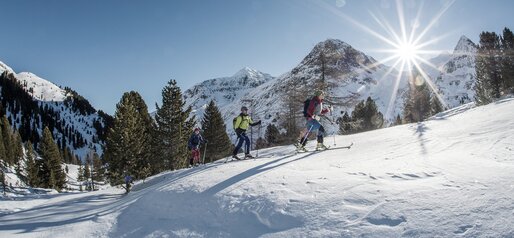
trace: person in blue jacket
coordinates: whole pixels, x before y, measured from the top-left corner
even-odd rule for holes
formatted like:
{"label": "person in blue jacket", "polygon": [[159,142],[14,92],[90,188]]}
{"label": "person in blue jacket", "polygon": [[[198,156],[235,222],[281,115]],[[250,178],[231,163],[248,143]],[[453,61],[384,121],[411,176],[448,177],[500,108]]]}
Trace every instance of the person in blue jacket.
{"label": "person in blue jacket", "polygon": [[190,138],[188,142],[188,149],[191,151],[190,166],[194,166],[200,163],[200,144],[202,143],[206,143],[206,141],[202,136],[200,133],[200,129],[199,128],[195,128],[193,133]]}

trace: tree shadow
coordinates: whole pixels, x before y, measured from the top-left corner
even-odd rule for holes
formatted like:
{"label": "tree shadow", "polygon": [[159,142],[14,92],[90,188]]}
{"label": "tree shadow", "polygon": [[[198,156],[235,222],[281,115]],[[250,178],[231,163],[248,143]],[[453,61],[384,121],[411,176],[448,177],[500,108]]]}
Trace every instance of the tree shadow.
{"label": "tree shadow", "polygon": [[122,194],[94,194],[75,199],[72,198],[63,202],[39,206],[21,211],[11,213],[0,216],[0,231],[19,231],[18,234],[28,233],[38,229],[51,227],[62,226],[89,220],[94,220],[111,213],[122,208],[120,205]]}
{"label": "tree shadow", "polygon": [[[278,232],[303,226],[303,221],[299,218],[287,214],[276,208],[276,204],[265,197],[246,195],[241,196],[238,201],[241,205],[234,206],[216,194],[237,183],[248,181],[250,178],[287,164],[309,157],[316,153],[309,153],[302,156],[294,155],[284,156],[251,168],[214,185],[208,189],[201,192],[188,191],[182,192],[171,190],[161,190],[157,186],[151,193],[147,193],[121,212],[117,219],[116,225],[108,235],[114,237],[143,237],[147,236],[192,237],[257,237],[265,234]],[[214,164],[210,167],[193,171],[186,171],[166,181],[161,187],[169,186],[170,183],[201,172],[218,165]]]}
{"label": "tree shadow", "polygon": [[424,135],[429,128],[423,123],[422,122],[418,122],[416,127],[415,130],[414,135],[418,134],[417,135],[417,138],[420,145],[421,151],[422,154],[425,155],[428,153],[426,147],[425,143],[427,140],[424,136]]}

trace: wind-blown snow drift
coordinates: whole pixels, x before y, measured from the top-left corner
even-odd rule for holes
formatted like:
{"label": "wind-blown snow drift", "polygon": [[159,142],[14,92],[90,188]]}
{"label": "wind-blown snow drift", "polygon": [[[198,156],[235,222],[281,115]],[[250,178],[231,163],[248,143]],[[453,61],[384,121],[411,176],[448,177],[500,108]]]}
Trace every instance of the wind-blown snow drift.
{"label": "wind-blown snow drift", "polygon": [[[122,190],[111,190],[73,195],[54,195],[45,203],[26,210],[13,211],[4,206],[0,218],[0,237],[19,235],[34,237],[106,236],[115,237],[386,237],[514,237],[514,112],[514,99],[507,99],[480,108],[468,104],[440,114],[423,123],[405,125],[348,136],[335,136],[337,146],[356,143],[350,150],[335,150],[294,155],[292,146],[277,147],[259,151],[259,159],[224,164],[220,162],[197,168],[164,173],[136,185],[133,192],[125,196],[117,195]],[[326,138],[327,144],[334,144],[334,138]]]}

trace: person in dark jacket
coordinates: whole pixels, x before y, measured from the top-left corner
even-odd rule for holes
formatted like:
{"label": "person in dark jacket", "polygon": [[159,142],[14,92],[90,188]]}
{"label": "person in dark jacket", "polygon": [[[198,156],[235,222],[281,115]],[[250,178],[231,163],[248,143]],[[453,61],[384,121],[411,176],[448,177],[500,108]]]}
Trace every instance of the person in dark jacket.
{"label": "person in dark jacket", "polygon": [[190,166],[194,166],[200,163],[200,150],[199,148],[201,143],[206,143],[206,142],[203,138],[200,133],[200,129],[199,128],[195,128],[193,133],[190,138],[188,142],[188,149],[191,151]]}
{"label": "person in dark jacket", "polygon": [[305,146],[308,140],[308,135],[312,132],[317,131],[317,142],[316,150],[323,150],[328,148],[323,144],[324,139],[325,131],[324,127],[320,123],[320,116],[321,116],[331,111],[329,108],[324,108],[323,105],[324,96],[324,92],[320,90],[317,90],[314,95],[312,99],[310,100],[306,115],[306,128],[301,132],[300,137],[295,145],[299,151],[305,151]]}
{"label": "person in dark jacket", "polygon": [[261,123],[260,119],[258,122],[253,123],[252,119],[248,114],[248,109],[245,105],[241,108],[241,112],[239,116],[234,119],[234,127],[236,134],[238,138],[238,143],[235,148],[233,152],[233,158],[237,159],[238,160],[240,159],[237,155],[243,144],[244,142],[245,144],[245,158],[253,158],[253,157],[250,153],[250,140],[246,134],[247,129],[251,126],[261,125]]}
{"label": "person in dark jacket", "polygon": [[125,183],[125,187],[126,193],[129,193],[130,192],[131,184],[133,183],[133,179],[132,176],[131,176],[128,174],[126,174],[124,178]]}

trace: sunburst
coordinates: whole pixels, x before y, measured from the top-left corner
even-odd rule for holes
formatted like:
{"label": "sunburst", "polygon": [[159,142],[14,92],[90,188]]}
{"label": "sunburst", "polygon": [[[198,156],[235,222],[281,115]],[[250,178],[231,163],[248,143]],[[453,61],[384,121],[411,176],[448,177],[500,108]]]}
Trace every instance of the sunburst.
{"label": "sunburst", "polygon": [[[456,0],[450,0],[446,2],[440,10],[419,33],[416,32],[420,25],[419,20],[424,8],[423,2],[420,2],[415,18],[410,21],[415,23],[408,29],[403,6],[402,0],[396,0],[396,10],[398,17],[399,32],[382,16],[378,13],[368,12],[379,26],[387,35],[380,34],[378,31],[374,30],[369,26],[365,25],[343,13],[338,9],[323,1],[318,1],[320,6],[363,30],[365,32],[387,44],[391,48],[375,50],[379,52],[392,54],[390,56],[377,62],[372,65],[384,64],[392,62],[393,68],[397,69],[398,75],[394,78],[396,80],[387,109],[386,115],[390,118],[392,113],[401,78],[407,73],[410,78],[414,78],[413,71],[417,71],[418,79],[420,75],[422,83],[426,83],[443,106],[447,105],[436,88],[434,83],[425,70],[424,65],[439,71],[439,69],[423,57],[425,55],[436,55],[442,52],[438,50],[429,50],[424,49],[447,36],[447,34],[424,41],[423,40],[426,35],[430,30],[453,4]],[[393,73],[392,68],[384,75],[383,79],[389,74]]]}

